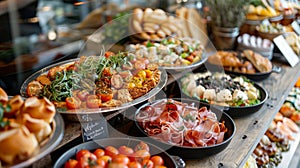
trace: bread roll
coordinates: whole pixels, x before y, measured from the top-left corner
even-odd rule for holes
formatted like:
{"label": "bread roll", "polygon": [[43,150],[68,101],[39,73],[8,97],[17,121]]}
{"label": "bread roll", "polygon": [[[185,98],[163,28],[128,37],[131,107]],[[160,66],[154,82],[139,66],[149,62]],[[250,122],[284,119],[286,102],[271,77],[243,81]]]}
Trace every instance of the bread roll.
{"label": "bread roll", "polygon": [[4,115],[6,117],[12,117],[16,115],[18,113],[24,102],[21,96],[19,95],[17,95],[13,97],[6,103],[9,105],[10,105],[11,109],[9,112],[5,112]]}
{"label": "bread roll", "polygon": [[143,19],[143,10],[139,8],[135,8],[133,11],[133,20],[135,20],[141,24]]}
{"label": "bread roll", "polygon": [[50,135],[52,130],[50,125],[48,123],[41,119],[37,119],[33,118],[28,114],[23,114],[21,118],[22,122],[28,129],[28,130],[34,134],[38,141],[39,142],[40,142]]}
{"label": "bread roll", "polygon": [[31,156],[38,147],[38,143],[37,140],[33,134],[29,132],[29,131],[25,126],[21,126],[21,127],[13,129],[8,131],[2,132],[0,134],[0,160],[5,162],[9,164],[13,164],[15,160],[16,161],[19,160],[23,160]]}
{"label": "bread roll", "polygon": [[249,50],[244,50],[243,53],[245,56],[253,65],[259,72],[270,72],[272,69],[272,64],[269,59],[266,58],[259,54],[254,52],[255,51]]}
{"label": "bread roll", "polygon": [[8,100],[8,96],[4,90],[0,87],[0,103],[5,104]]}
{"label": "bread roll", "polygon": [[51,123],[53,120],[56,110],[55,111],[55,106],[46,98],[39,99],[36,97],[31,97],[26,99],[20,111],[21,114],[28,114],[32,117],[34,118],[41,119],[45,120],[47,123]]}

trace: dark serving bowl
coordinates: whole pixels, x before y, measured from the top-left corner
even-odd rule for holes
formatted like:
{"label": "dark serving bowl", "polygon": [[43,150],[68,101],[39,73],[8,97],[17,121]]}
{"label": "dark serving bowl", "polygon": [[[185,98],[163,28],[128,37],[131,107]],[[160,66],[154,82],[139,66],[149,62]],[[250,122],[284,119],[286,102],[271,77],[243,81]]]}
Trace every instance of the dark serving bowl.
{"label": "dark serving bowl", "polygon": [[[128,137],[129,138],[112,138],[98,139],[100,140],[86,142],[76,146],[70,149],[60,156],[58,160],[55,163],[53,167],[56,168],[63,168],[65,163],[71,158],[75,158],[76,152],[77,152],[82,149],[93,150],[94,150],[98,148],[104,148],[111,145],[118,148],[120,146],[125,145],[132,148],[136,146],[137,144],[141,142],[141,140]],[[182,168],[186,165],[185,164],[182,160],[175,157],[171,156],[168,154],[162,149],[152,144],[147,142],[148,145],[150,150],[150,154],[152,155],[156,155],[160,156],[164,159],[164,163],[166,167],[178,168]]]}
{"label": "dark serving bowl", "polygon": [[[260,93],[260,99],[259,97],[260,102],[257,104],[249,106],[223,106],[214,104],[210,104],[207,102],[201,100],[197,97],[193,96],[194,97],[189,96],[189,94],[183,89],[181,89],[182,93],[183,93],[183,97],[196,99],[204,105],[208,107],[213,107],[222,111],[228,114],[230,117],[235,118],[239,118],[250,115],[259,111],[268,98],[268,94],[266,90],[264,88],[253,81],[251,81],[254,85],[254,87],[258,89]],[[229,76],[240,76],[238,75],[233,75],[233,74]]]}
{"label": "dark serving bowl", "polygon": [[[194,104],[194,106],[199,108],[205,106],[209,108],[212,112],[216,114],[218,121],[220,122],[224,121],[225,125],[228,130],[225,134],[223,142],[214,145],[203,147],[197,147],[179,146],[173,145],[153,138],[147,134],[144,130],[139,124],[135,118],[135,126],[136,126],[139,133],[143,136],[147,136],[146,140],[164,149],[169,153],[173,155],[176,155],[184,159],[202,159],[205,157],[216,154],[224,150],[229,144],[234,136],[236,131],[236,127],[234,122],[231,117],[227,114],[216,108],[207,106],[207,105],[195,100],[180,98],[182,99],[176,98],[171,98],[174,100],[190,104]],[[156,100],[156,101],[149,103],[147,103],[142,106],[136,111],[135,116],[136,117],[140,110],[146,106],[150,105],[160,100]]]}

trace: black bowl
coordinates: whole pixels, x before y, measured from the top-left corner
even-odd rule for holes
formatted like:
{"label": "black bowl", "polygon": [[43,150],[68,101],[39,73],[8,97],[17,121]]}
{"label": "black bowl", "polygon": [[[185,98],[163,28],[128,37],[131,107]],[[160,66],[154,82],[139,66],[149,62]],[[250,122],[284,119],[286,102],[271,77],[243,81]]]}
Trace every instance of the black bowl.
{"label": "black bowl", "polygon": [[[171,144],[153,138],[152,139],[150,135],[149,138],[145,138],[145,140],[160,147],[165,150],[172,155],[176,155],[184,159],[202,159],[211,155],[217,154],[218,153],[222,151],[228,146],[234,135],[236,131],[236,127],[234,122],[231,117],[227,114],[216,108],[212,107],[206,105],[201,102],[189,99],[180,98],[171,98],[174,100],[184,102],[190,104],[194,103],[195,107],[201,107],[205,106],[209,109],[216,114],[218,121],[220,122],[224,121],[225,125],[228,130],[225,134],[223,142],[214,145],[203,147],[197,147],[179,146],[175,146]],[[137,129],[140,134],[144,136],[149,136],[139,124],[135,117],[135,126],[139,129]],[[136,111],[135,116],[140,112],[140,110],[146,106],[150,105],[161,100],[156,100],[156,101],[149,103],[147,103],[142,106]]]}
{"label": "black bowl", "polygon": [[[235,118],[239,118],[250,115],[259,111],[268,98],[268,94],[266,90],[264,88],[253,81],[250,81],[253,83],[254,87],[258,89],[260,93],[260,99],[259,97],[260,102],[258,104],[247,106],[223,106],[214,104],[210,104],[207,102],[201,100],[197,97],[191,96],[182,89],[183,97],[186,98],[191,98],[199,101],[204,105],[208,107],[210,106],[220,110],[228,114],[230,117]],[[235,75],[231,74],[230,77],[241,76],[239,75]],[[182,87],[180,83],[181,89]]]}
{"label": "black bowl", "polygon": [[[65,163],[71,158],[75,159],[76,152],[77,152],[82,149],[93,150],[97,149],[98,148],[105,148],[105,147],[110,145],[114,146],[118,148],[120,146],[125,145],[133,148],[134,147],[139,143],[142,141],[138,139],[128,138],[106,138],[104,139],[98,139],[100,140],[86,142],[76,146],[70,149],[59,157],[57,161],[55,163],[53,167],[56,168],[63,168]],[[161,156],[164,160],[164,164],[166,167],[170,167],[179,168],[184,167],[184,163],[179,158],[180,163],[177,160],[178,158],[171,156],[164,151],[160,148],[150,143],[147,143],[150,149],[150,154],[152,155],[156,155]],[[183,164],[183,165],[180,166],[180,164]]]}

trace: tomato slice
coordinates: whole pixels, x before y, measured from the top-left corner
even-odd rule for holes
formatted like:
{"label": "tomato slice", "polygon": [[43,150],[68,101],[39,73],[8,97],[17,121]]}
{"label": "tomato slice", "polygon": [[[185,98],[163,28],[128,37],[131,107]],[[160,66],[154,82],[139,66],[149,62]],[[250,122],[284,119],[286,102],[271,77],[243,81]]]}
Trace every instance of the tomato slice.
{"label": "tomato slice", "polygon": [[77,96],[81,101],[85,101],[87,97],[89,94],[90,93],[86,90],[82,90],[77,93]]}
{"label": "tomato slice", "polygon": [[80,108],[81,104],[81,103],[80,99],[79,99],[75,97],[67,97],[66,100],[66,104],[68,109],[76,109]]}
{"label": "tomato slice", "polygon": [[89,95],[87,98],[86,103],[88,108],[97,108],[101,107],[102,102],[100,98],[99,99],[97,95]]}
{"label": "tomato slice", "polygon": [[36,96],[40,96],[38,95],[42,92],[43,86],[40,82],[37,81],[33,81],[29,83],[27,87],[26,92],[29,97]]}

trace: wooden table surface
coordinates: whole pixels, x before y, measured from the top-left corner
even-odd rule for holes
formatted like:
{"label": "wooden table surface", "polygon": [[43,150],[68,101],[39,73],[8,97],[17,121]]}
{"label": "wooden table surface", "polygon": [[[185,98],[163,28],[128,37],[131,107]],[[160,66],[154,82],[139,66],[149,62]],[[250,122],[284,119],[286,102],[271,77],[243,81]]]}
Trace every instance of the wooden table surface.
{"label": "wooden table surface", "polygon": [[[251,115],[242,118],[234,119],[236,126],[236,133],[229,145],[225,150],[215,155],[198,160],[185,160],[187,168],[211,167],[216,168],[222,167],[227,168],[243,167],[248,158],[255,148],[260,139],[267,129],[274,117],[285,100],[289,91],[290,91],[296,81],[300,76],[300,64],[298,64],[293,68],[285,64],[279,64],[283,70],[279,73],[273,73],[266,79],[257,83],[263,87],[269,92],[269,98],[259,111]],[[81,136],[81,128],[80,123],[72,123],[65,120],[65,134],[63,140],[57,148],[58,149],[62,147],[72,140]],[[117,128],[110,128],[110,136],[114,137],[117,136],[126,136],[127,126],[122,125]],[[49,154],[44,158],[36,163],[31,167],[51,167],[52,162]],[[171,75],[168,85],[184,74],[184,73],[176,75]],[[112,118],[112,116],[108,115],[108,119]]]}

